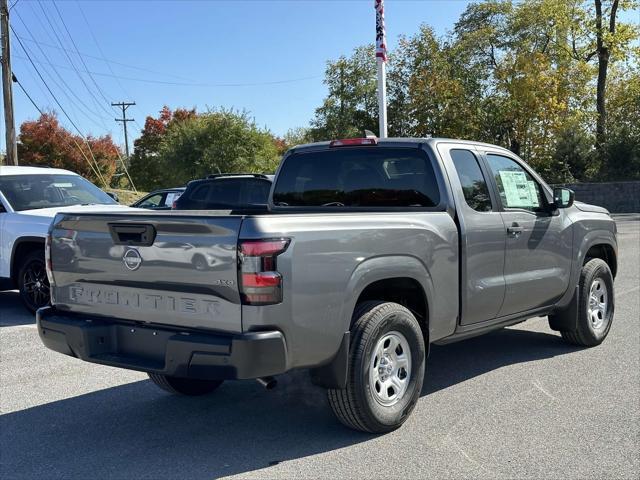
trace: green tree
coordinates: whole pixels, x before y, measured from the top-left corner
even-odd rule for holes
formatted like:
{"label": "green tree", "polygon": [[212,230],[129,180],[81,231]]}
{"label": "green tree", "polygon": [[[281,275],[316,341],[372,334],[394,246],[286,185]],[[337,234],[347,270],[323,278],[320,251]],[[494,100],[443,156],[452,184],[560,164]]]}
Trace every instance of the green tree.
{"label": "green tree", "polygon": [[196,114],[195,109],[177,109],[173,111],[165,105],[156,118],[149,116],[145,119],[145,124],[140,137],[134,141],[134,152],[131,158],[129,171],[136,185],[140,188],[146,190],[151,190],[164,183],[166,178],[166,174],[159,160],[159,153],[162,142],[170,125],[195,118]]}
{"label": "green tree", "polygon": [[376,132],[378,128],[377,94],[375,51],[373,45],[369,45],[356,48],[350,57],[340,57],[336,62],[329,62],[326,69],[324,82],[328,88],[328,95],[321,106],[316,110],[314,118],[311,122],[310,137],[317,141],[361,136],[366,128]]}
{"label": "green tree", "polygon": [[147,169],[155,174],[142,184],[148,189],[152,189],[186,184],[190,180],[204,177],[209,174],[222,172],[226,173],[243,172],[272,173],[276,168],[279,158],[277,141],[269,132],[258,128],[246,113],[227,110],[211,110],[203,113],[183,115],[178,121],[175,115],[169,120],[156,143],[152,145],[151,154],[145,153]]}

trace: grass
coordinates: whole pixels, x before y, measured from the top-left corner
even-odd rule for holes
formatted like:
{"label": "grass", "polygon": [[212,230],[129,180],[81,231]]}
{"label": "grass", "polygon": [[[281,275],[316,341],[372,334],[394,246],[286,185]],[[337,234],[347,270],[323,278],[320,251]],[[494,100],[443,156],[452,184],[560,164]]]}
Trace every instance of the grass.
{"label": "grass", "polygon": [[136,192],[130,190],[118,189],[110,189],[107,191],[112,192],[117,194],[119,199],[119,203],[123,205],[130,205],[148,193],[149,192],[144,192],[140,191]]}

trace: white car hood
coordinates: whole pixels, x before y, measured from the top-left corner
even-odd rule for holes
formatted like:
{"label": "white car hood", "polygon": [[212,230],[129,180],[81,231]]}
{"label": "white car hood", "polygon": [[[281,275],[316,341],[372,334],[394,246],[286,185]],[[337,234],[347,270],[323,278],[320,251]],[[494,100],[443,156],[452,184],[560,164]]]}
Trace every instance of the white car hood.
{"label": "white car hood", "polygon": [[89,212],[105,212],[129,210],[141,210],[118,204],[111,205],[109,204],[93,204],[91,205],[78,205],[63,207],[46,208],[40,209],[26,210],[15,212],[20,215],[28,215],[32,216],[52,219],[57,213],[72,212],[84,213]]}

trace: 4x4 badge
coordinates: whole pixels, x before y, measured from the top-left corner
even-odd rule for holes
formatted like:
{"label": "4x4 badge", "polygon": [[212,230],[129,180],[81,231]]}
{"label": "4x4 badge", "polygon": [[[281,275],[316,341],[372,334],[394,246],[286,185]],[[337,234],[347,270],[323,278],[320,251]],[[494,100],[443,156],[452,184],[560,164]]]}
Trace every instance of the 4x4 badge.
{"label": "4x4 badge", "polygon": [[134,271],[138,269],[142,263],[142,259],[138,251],[134,249],[128,249],[124,254],[122,258],[125,267],[131,271]]}

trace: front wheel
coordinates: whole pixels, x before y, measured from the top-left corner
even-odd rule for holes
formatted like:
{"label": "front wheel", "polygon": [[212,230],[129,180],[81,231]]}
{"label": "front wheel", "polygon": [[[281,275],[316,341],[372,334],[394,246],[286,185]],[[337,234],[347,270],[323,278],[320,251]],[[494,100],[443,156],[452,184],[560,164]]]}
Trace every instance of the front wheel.
{"label": "front wheel", "polygon": [[46,272],[45,265],[44,253],[40,251],[34,251],[25,257],[18,274],[18,287],[20,296],[23,303],[28,310],[33,314],[38,309],[48,305],[50,301],[50,287]]}
{"label": "front wheel", "polygon": [[328,389],[328,398],[332,409],[340,421],[350,428],[372,433],[382,433],[391,431],[401,426],[414,408],[421,392],[425,368],[425,345],[422,331],[414,315],[406,308],[398,304],[387,302],[366,302],[358,305],[354,314],[355,322],[351,330],[351,337],[348,379],[346,389]]}
{"label": "front wheel", "polygon": [[223,380],[205,380],[176,377],[148,372],[148,376],[157,386],[166,391],[174,394],[178,394],[190,396],[195,396],[204,395],[212,392],[218,388],[223,382]]}
{"label": "front wheel", "polygon": [[613,276],[607,263],[598,258],[588,261],[582,268],[577,292],[578,298],[578,310],[574,329],[561,331],[562,338],[569,343],[576,345],[589,347],[598,345],[604,341],[611,328],[614,312],[614,297]]}

